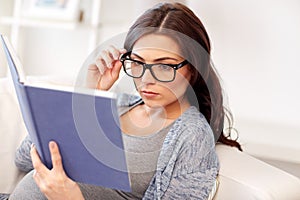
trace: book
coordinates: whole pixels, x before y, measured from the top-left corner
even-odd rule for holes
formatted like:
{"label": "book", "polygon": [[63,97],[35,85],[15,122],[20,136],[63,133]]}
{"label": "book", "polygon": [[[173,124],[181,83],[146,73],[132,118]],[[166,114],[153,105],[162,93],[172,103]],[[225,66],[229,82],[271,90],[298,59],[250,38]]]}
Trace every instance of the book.
{"label": "book", "polygon": [[27,83],[22,65],[6,36],[1,35],[2,45],[5,53],[24,121],[29,135],[36,147],[43,163],[50,169],[52,168],[51,156],[48,145],[50,141],[55,141],[59,147],[65,172],[72,180],[83,183],[101,186],[126,191],[130,191],[130,184],[122,136],[117,108],[117,103],[116,94],[109,92],[101,91],[97,91],[90,89],[82,89],[74,87],[65,87]]}

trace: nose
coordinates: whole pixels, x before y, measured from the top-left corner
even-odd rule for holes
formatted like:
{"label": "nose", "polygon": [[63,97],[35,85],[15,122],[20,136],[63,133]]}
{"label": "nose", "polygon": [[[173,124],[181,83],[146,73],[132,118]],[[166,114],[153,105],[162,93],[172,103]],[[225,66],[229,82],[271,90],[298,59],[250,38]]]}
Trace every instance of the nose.
{"label": "nose", "polygon": [[155,79],[152,75],[149,69],[146,69],[144,75],[142,77],[141,81],[144,83],[155,83]]}

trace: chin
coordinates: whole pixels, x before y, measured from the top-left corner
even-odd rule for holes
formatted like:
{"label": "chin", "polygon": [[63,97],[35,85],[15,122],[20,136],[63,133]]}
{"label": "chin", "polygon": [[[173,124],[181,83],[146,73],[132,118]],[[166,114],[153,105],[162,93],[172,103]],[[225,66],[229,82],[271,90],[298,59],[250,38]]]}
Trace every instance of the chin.
{"label": "chin", "polygon": [[160,108],[165,106],[166,105],[162,102],[157,100],[151,100],[144,98],[143,99],[144,103],[147,107],[152,108]]}

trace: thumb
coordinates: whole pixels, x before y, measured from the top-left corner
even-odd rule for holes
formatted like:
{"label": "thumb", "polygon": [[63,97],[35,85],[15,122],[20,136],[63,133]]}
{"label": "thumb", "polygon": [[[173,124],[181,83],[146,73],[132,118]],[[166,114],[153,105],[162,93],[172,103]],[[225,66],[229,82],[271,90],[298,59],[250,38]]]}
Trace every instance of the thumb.
{"label": "thumb", "polygon": [[116,62],[113,68],[112,69],[112,76],[114,77],[118,77],[122,66],[122,63],[120,61],[116,61]]}

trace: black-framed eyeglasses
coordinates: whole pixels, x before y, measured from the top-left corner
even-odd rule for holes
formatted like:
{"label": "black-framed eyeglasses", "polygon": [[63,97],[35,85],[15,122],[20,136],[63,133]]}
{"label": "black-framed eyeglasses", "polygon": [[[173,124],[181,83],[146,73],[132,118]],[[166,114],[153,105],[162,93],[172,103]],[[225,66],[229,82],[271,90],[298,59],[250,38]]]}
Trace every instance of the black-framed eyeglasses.
{"label": "black-framed eyeglasses", "polygon": [[176,70],[188,64],[188,61],[186,60],[178,64],[161,64],[163,63],[147,64],[130,58],[131,52],[127,52],[121,56],[120,60],[123,66],[123,68],[126,74],[131,77],[136,78],[141,78],[144,74],[147,68],[148,69],[149,69],[153,77],[157,80],[161,82],[170,82],[174,80],[176,75]]}

